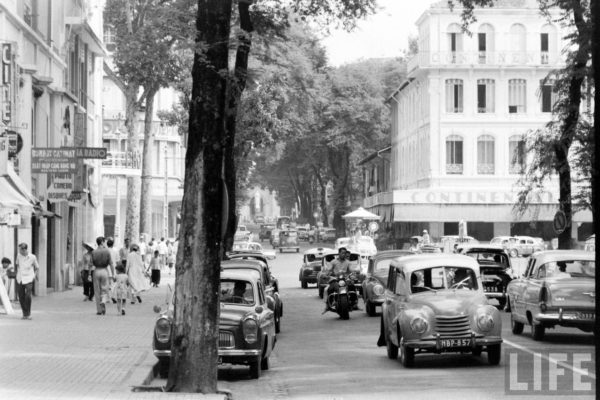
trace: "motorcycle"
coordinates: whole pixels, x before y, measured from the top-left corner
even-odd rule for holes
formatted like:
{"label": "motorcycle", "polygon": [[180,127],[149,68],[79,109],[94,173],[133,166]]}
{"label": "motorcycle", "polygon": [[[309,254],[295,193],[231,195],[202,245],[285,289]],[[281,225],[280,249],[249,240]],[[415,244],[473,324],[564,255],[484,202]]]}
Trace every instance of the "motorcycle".
{"label": "motorcycle", "polygon": [[329,283],[330,286],[337,281],[337,289],[325,298],[329,310],[338,313],[341,319],[345,320],[349,319],[349,312],[357,308],[358,302],[358,295],[354,284],[355,278],[351,273],[347,278],[342,274],[336,278],[332,278]]}

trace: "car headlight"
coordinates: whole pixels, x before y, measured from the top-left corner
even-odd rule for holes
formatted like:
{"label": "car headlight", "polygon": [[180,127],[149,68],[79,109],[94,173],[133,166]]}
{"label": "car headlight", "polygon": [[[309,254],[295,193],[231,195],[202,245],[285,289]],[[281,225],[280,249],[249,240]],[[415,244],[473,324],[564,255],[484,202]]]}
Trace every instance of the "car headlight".
{"label": "car headlight", "polygon": [[243,328],[244,338],[247,343],[251,344],[257,342],[258,338],[258,324],[256,320],[252,318],[248,318],[243,321]]}
{"label": "car headlight", "polygon": [[170,338],[171,328],[171,324],[169,320],[165,318],[160,318],[155,325],[155,331],[156,337],[159,342],[164,343],[168,342]]}
{"label": "car headlight", "polygon": [[383,295],[384,291],[384,289],[382,285],[378,284],[373,287],[373,293],[378,296]]}
{"label": "car headlight", "polygon": [[342,287],[346,286],[346,285],[345,281],[341,280],[340,282],[339,280],[339,286]]}
{"label": "car headlight", "polygon": [[482,313],[477,316],[477,325],[480,330],[484,332],[487,332],[493,329],[494,325],[494,321],[493,316],[487,313]]}
{"label": "car headlight", "polygon": [[428,327],[428,323],[427,320],[422,317],[418,316],[412,319],[410,323],[410,328],[411,326],[412,331],[418,334],[422,334],[427,331]]}

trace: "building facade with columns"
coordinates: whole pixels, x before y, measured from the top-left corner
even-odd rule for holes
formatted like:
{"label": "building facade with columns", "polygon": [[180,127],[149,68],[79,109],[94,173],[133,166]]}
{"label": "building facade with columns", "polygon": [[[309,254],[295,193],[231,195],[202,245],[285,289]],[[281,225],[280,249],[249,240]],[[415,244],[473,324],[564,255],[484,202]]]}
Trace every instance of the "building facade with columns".
{"label": "building facade with columns", "polygon": [[78,264],[83,252],[82,242],[92,240],[102,233],[102,202],[100,196],[100,161],[73,157],[69,171],[41,171],[31,149],[58,149],[62,147],[101,147],[101,108],[102,62],[105,52],[102,42],[102,4],[101,0],[75,0],[53,1],[29,0],[0,0],[0,42],[3,52],[2,65],[0,134],[14,142],[17,153],[8,154],[8,162],[2,162],[4,180],[0,192],[16,187],[32,204],[6,207],[0,198],[0,209],[20,216],[18,225],[0,223],[0,252],[14,262],[17,242],[28,243],[31,251],[36,254],[40,264],[40,274],[35,289],[36,294],[43,295],[50,291],[60,291],[77,282]]}
{"label": "building facade with columns", "polygon": [[[418,20],[418,53],[408,62],[407,79],[388,99],[391,110],[390,190],[372,194],[364,200],[367,208],[383,216],[384,221],[393,224],[396,238],[406,239],[427,229],[433,238],[458,233],[458,221],[467,221],[468,234],[484,241],[500,235],[525,235],[542,236],[547,240],[556,236],[552,228],[552,220],[558,208],[558,185],[556,177],[549,181],[544,190],[531,195],[528,210],[519,214],[514,208],[520,188],[517,183],[529,157],[525,150],[525,139],[529,133],[544,126],[550,119],[555,96],[551,85],[543,80],[552,70],[565,66],[561,52],[566,44],[561,26],[540,15],[536,0],[496,1],[494,7],[474,10],[478,21],[470,26],[472,36],[461,32],[460,10],[450,11],[445,1],[432,5]],[[581,240],[591,228],[591,212],[575,213],[572,236]]]}

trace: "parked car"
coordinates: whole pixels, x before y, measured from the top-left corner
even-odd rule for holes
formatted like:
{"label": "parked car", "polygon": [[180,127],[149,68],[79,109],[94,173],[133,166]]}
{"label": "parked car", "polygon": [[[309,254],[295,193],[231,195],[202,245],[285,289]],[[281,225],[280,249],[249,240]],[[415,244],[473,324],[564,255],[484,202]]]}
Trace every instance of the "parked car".
{"label": "parked car", "polygon": [[337,236],[337,232],[336,229],[332,228],[325,228],[321,231],[320,236],[320,240],[324,242],[335,242]]}
{"label": "parked car", "polygon": [[386,286],[390,263],[395,259],[405,256],[416,254],[412,251],[406,250],[389,250],[380,252],[373,256],[369,260],[365,278],[362,283],[362,294],[366,309],[366,313],[370,316],[376,316],[376,306],[381,306],[384,300],[384,291]]}
{"label": "parked car", "polygon": [[317,275],[321,270],[323,257],[328,254],[336,254],[335,249],[319,247],[310,249],[304,252],[303,259],[303,263],[300,269],[299,276],[299,280],[303,289],[307,288],[309,283],[317,283]]}
{"label": "parked car", "polygon": [[595,234],[592,235],[586,239],[584,247],[585,252],[586,251],[595,252]]}
{"label": "parked car", "polygon": [[592,332],[595,321],[595,253],[578,250],[548,250],[535,253],[530,258],[523,277],[512,281],[508,286],[507,292],[511,314],[511,324],[513,333],[518,334],[522,333],[525,324],[531,325],[533,340],[542,340],[545,334],[545,330],[557,326],[575,327],[585,332]]}
{"label": "parked car", "polygon": [[511,263],[510,258],[506,250],[500,245],[472,244],[474,245],[459,245],[457,248],[457,253],[466,255],[472,257],[479,263],[483,287],[486,297],[498,300],[500,310],[505,308],[506,302],[506,290],[507,286],[514,276]]}
{"label": "parked car", "polygon": [[445,235],[440,238],[440,243],[438,247],[442,249],[447,252],[453,252],[458,245],[465,244],[476,244],[480,242],[471,236],[465,236],[461,238],[459,235]]}
{"label": "parked car", "polygon": [[263,224],[265,221],[265,217],[260,215],[256,215],[258,216],[255,216],[254,221],[255,224]]}
{"label": "parked car", "polygon": [[515,238],[511,236],[498,236],[491,239],[490,244],[493,245],[497,245],[501,246],[506,249],[510,248],[512,243],[516,242],[516,238]]}
{"label": "parked car", "polygon": [[258,252],[264,255],[267,259],[272,260],[276,258],[276,252],[272,250],[268,250],[264,249],[260,243],[254,242],[244,241],[242,242],[234,242],[232,248],[233,252]]}
{"label": "parked car", "polygon": [[[275,324],[272,310],[268,306],[268,296],[265,295],[262,283],[257,275],[241,271],[221,271],[219,295],[221,304],[219,326],[219,358],[222,363],[246,365],[250,367],[250,376],[256,380],[260,377],[261,371],[269,368],[269,358],[276,342]],[[168,374],[171,351],[171,333],[173,322],[173,301],[170,300],[165,309],[157,308],[160,313],[153,332],[153,351],[159,362],[159,372],[161,377],[166,378]]]}
{"label": "parked car", "polygon": [[279,243],[278,247],[281,254],[285,250],[292,250],[299,253],[299,243],[298,232],[294,229],[286,229],[279,232]]}
{"label": "parked car", "polygon": [[239,225],[234,235],[234,241],[243,241],[245,240],[250,241],[252,236],[251,230],[250,232],[245,225]]}
{"label": "parked car", "polygon": [[298,233],[298,239],[301,240],[308,241],[309,237],[309,232],[308,228],[304,227],[297,227],[296,229]]}
{"label": "parked car", "polygon": [[412,367],[417,353],[468,352],[478,356],[485,350],[488,355],[488,362],[493,365],[498,365],[501,357],[501,318],[498,310],[487,303],[479,275],[479,265],[473,258],[455,254],[421,254],[398,258],[390,264],[382,312],[378,345],[387,347],[387,354],[390,359],[396,359],[400,351],[400,360],[405,367]]}
{"label": "parked car", "polygon": [[545,244],[541,238],[535,238],[528,236],[514,236],[514,242],[510,243],[508,250],[510,256],[513,257],[524,256],[528,256],[538,251],[541,251],[545,249]]}
{"label": "parked car", "polygon": [[271,236],[271,232],[275,227],[274,225],[266,224],[262,224],[264,225],[260,225],[259,235],[259,239],[262,243],[263,240],[269,240]]}
{"label": "parked car", "polygon": [[279,245],[280,241],[279,234],[281,231],[282,230],[276,228],[271,231],[270,239],[270,243],[275,250]]}
{"label": "parked car", "polygon": [[242,254],[238,257],[231,258],[222,262],[221,265],[222,270],[232,269],[236,269],[248,271],[254,271],[260,278],[266,295],[272,298],[272,309],[274,314],[276,334],[280,332],[281,320],[283,313],[283,303],[278,291],[278,280],[273,276],[267,263],[257,258]]}
{"label": "parked car", "polygon": [[[329,282],[329,273],[332,268],[331,262],[337,258],[338,252],[334,250],[333,252],[325,255],[322,259],[322,265],[321,270],[317,275],[318,294],[320,298],[323,298],[324,290],[327,286]],[[362,264],[360,254],[352,251],[348,249],[348,260],[350,263],[350,270],[355,273],[357,279],[353,282],[361,295],[362,291],[362,282],[365,276],[363,272]]]}

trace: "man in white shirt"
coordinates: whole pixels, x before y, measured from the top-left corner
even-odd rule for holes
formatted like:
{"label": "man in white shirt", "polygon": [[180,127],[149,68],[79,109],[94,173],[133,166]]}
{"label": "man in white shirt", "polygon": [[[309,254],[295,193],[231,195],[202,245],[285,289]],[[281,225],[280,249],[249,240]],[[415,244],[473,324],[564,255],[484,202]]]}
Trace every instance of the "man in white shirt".
{"label": "man in white shirt", "polygon": [[161,237],[161,241],[159,243],[157,247],[161,261],[161,268],[165,266],[166,264],[166,259],[168,251],[168,247],[165,241],[165,237]]}
{"label": "man in white shirt", "polygon": [[27,243],[21,243],[19,246],[19,254],[16,263],[17,269],[16,280],[18,284],[18,295],[23,315],[22,319],[31,320],[31,307],[33,287],[33,283],[37,278],[39,267],[37,259],[35,255],[29,253]]}

